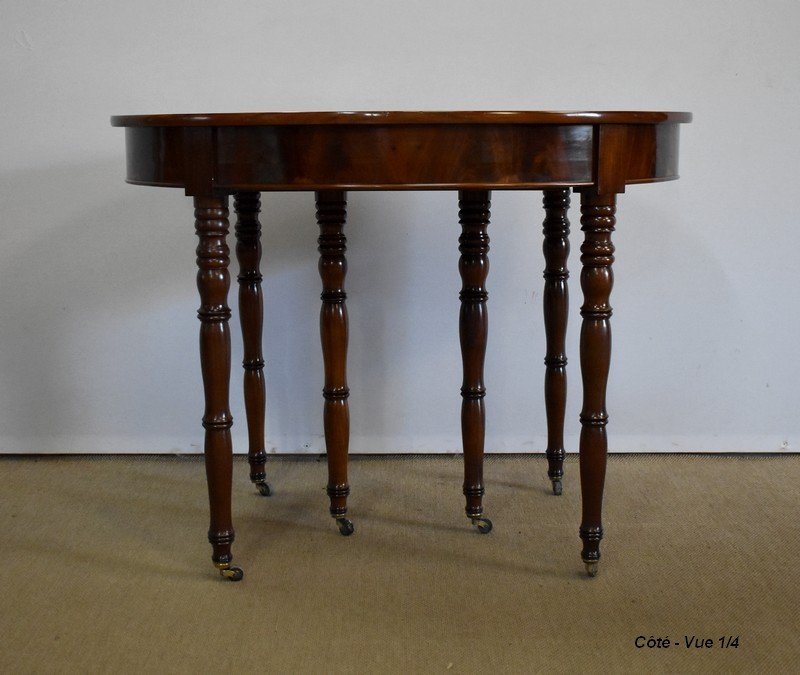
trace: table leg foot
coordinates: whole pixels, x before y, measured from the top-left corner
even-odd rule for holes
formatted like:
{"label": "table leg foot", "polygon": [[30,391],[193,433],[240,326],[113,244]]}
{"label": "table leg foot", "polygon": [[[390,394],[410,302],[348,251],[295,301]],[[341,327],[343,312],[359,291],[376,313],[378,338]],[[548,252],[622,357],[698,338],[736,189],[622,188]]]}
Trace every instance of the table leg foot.
{"label": "table leg foot", "polygon": [[349,485],[329,485],[327,491],[330,501],[330,515],[335,521],[340,532],[344,536],[350,536],[355,530],[353,523],[346,515],[348,510],[347,505],[347,500],[350,490]]}
{"label": "table leg foot", "polygon": [[552,489],[553,495],[558,496],[562,495],[563,486],[562,485],[562,481],[560,477],[553,479],[551,477]]}
{"label": "table leg foot", "polygon": [[336,517],[335,520],[340,532],[344,536],[349,536],[353,534],[355,530],[354,524],[349,518],[343,517]]}
{"label": "table leg foot", "polygon": [[221,576],[233,582],[242,580],[244,575],[243,570],[239,567],[235,566],[231,566],[229,562],[224,563],[216,563],[216,566]]}
{"label": "table leg foot", "polygon": [[259,494],[266,497],[271,496],[272,492],[270,485],[264,480],[255,480],[254,483],[256,487]]}
{"label": "table leg foot", "polygon": [[487,534],[492,531],[493,527],[492,521],[485,517],[482,516],[478,517],[471,517],[471,521],[473,525],[477,528],[478,532],[482,534]]}
{"label": "table leg foot", "polygon": [[589,576],[593,578],[597,574],[600,557],[600,553],[599,546],[603,536],[603,532],[602,527],[580,527],[580,537],[583,542],[583,548],[581,554],[582,560]]}
{"label": "table leg foot", "polygon": [[250,467],[250,473],[249,477],[259,494],[263,496],[270,496],[272,493],[271,485],[267,482],[267,476],[265,470],[266,453],[250,454],[248,458]]}

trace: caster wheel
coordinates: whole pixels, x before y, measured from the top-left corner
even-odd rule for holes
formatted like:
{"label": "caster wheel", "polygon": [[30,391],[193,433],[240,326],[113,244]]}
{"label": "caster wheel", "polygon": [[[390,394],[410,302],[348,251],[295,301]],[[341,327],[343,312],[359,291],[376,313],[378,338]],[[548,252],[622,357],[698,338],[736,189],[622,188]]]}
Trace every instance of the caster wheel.
{"label": "caster wheel", "polygon": [[560,496],[562,493],[562,482],[560,479],[552,480],[552,488],[554,496]]}
{"label": "caster wheel", "polygon": [[264,481],[259,482],[255,483],[257,489],[261,496],[271,496],[271,489],[268,483]]}
{"label": "caster wheel", "polygon": [[355,529],[353,523],[350,519],[341,517],[342,518],[336,518],[336,522],[340,532],[344,536],[349,536],[353,534]]}
{"label": "caster wheel", "polygon": [[596,577],[598,570],[598,562],[584,562],[588,576],[594,578],[592,577]]}
{"label": "caster wheel", "polygon": [[484,534],[490,533],[493,527],[492,523],[490,519],[483,517],[478,518],[473,518],[472,522],[477,528],[479,533]]}
{"label": "caster wheel", "polygon": [[220,569],[220,574],[225,578],[233,582],[239,581],[243,579],[243,570],[238,567],[227,567],[229,568]]}

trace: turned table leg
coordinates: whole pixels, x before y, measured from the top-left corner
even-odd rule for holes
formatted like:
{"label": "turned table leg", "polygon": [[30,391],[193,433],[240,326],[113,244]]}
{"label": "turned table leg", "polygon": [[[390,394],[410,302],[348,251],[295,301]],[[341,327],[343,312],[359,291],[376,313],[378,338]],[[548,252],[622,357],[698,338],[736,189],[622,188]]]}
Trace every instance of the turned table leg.
{"label": "turned table leg", "polygon": [[583,386],[583,405],[580,417],[582,427],[580,439],[580,467],[582,502],[582,518],[579,535],[583,541],[582,558],[591,577],[596,574],[600,556],[599,545],[603,535],[601,514],[607,455],[606,427],[608,420],[606,408],[606,389],[610,362],[611,344],[610,318],[613,312],[609,302],[613,281],[614,248],[611,237],[615,224],[615,208],[616,198],[614,194],[601,195],[592,187],[581,191],[581,221],[584,239],[581,249],[581,283],[584,299],[581,314],[583,318],[580,339],[580,358]]}
{"label": "turned table leg", "polygon": [[546,453],[548,464],[548,476],[552,483],[553,494],[558,495],[562,493],[563,464],[565,456],[563,436],[567,389],[565,341],[568,315],[568,276],[567,261],[569,253],[569,224],[567,214],[570,203],[570,189],[550,189],[543,192],[543,203],[546,215],[543,225],[543,250],[545,259],[543,304],[545,333],[547,346],[545,360],[546,371],[544,384],[548,439]]}
{"label": "turned table leg", "polygon": [[194,197],[196,232],[199,238],[197,250],[197,282],[201,303],[197,314],[201,322],[200,335],[200,355],[205,397],[205,412],[203,418],[205,433],[205,459],[210,505],[210,526],[208,537],[213,549],[212,559],[222,575],[234,581],[240,580],[243,575],[241,568],[232,567],[231,545],[235,537],[231,514],[232,458],[231,426],[232,418],[229,407],[230,351],[230,336],[228,324],[230,313],[227,298],[230,282],[228,269],[229,251],[226,241],[229,227],[228,220],[227,197]]}
{"label": "turned table leg", "polygon": [[459,329],[463,368],[461,425],[464,460],[464,478],[463,491],[466,498],[466,513],[481,533],[488,533],[492,528],[492,522],[483,516],[482,498],[484,493],[483,476],[483,465],[485,430],[485,420],[483,371],[488,329],[488,317],[486,303],[488,296],[485,284],[489,268],[489,237],[487,231],[490,215],[490,192],[486,190],[459,190],[459,221],[462,227],[462,233],[459,239],[459,270],[462,281]]}
{"label": "turned table leg", "polygon": [[234,197],[234,204],[237,220],[235,228],[236,238],[236,254],[239,265],[238,279],[240,320],[243,339],[244,398],[248,432],[248,457],[250,468],[250,478],[262,495],[268,496],[270,492],[265,470],[266,455],[264,444],[266,395],[263,370],[262,339],[263,305],[261,284],[262,278],[259,267],[261,256],[261,226],[258,216],[260,209],[260,192],[237,192]]}
{"label": "turned table leg", "polygon": [[347,497],[350,491],[347,475],[349,436],[349,412],[348,401],[349,391],[346,378],[346,363],[348,336],[348,322],[344,284],[347,268],[346,255],[346,239],[343,230],[346,219],[346,192],[339,190],[325,190],[316,192],[316,213],[320,231],[318,249],[320,254],[319,269],[323,287],[321,297],[320,330],[325,373],[324,395],[324,430],[328,463],[328,478],[327,493],[330,499],[330,513],[335,518],[340,531],[346,537],[354,532],[353,522],[345,517],[347,512]]}

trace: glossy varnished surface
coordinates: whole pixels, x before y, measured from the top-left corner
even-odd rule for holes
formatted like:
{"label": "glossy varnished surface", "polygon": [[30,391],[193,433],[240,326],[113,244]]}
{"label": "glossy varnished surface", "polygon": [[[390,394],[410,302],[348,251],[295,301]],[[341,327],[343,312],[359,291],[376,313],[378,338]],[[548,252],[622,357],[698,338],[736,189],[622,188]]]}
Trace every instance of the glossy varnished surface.
{"label": "glossy varnished surface", "polygon": [[565,455],[563,435],[567,393],[567,374],[566,335],[568,320],[568,283],[569,273],[567,265],[570,248],[569,240],[570,226],[567,214],[570,203],[570,191],[566,189],[543,190],[543,204],[546,215],[543,225],[543,252],[545,261],[543,303],[544,323],[547,347],[544,361],[546,368],[544,389],[548,439],[546,451],[548,462],[548,475],[553,483],[554,494],[560,494],[562,488],[563,466]]}
{"label": "glossy varnished surface", "polygon": [[236,237],[236,255],[239,266],[238,282],[239,286],[239,311],[244,351],[243,365],[244,373],[244,395],[249,443],[250,478],[264,495],[268,493],[265,470],[266,454],[264,445],[266,392],[263,369],[265,365],[262,352],[263,306],[260,265],[262,250],[260,239],[261,235],[261,224],[259,220],[260,194],[251,192],[238,192],[233,199],[237,218],[235,229]]}
{"label": "glossy varnished surface", "polygon": [[137,184],[184,188],[189,195],[241,191],[357,189],[513,189],[599,185],[601,190],[618,191],[629,183],[677,179],[679,124],[692,118],[686,113],[654,112],[519,112],[448,112],[269,113],[125,116],[111,118],[114,125],[126,127],[127,181]]}
{"label": "glossy varnished surface", "polygon": [[345,191],[321,191],[316,194],[317,220],[319,227],[318,250],[320,254],[318,268],[322,282],[320,321],[320,333],[325,374],[323,392],[323,421],[329,472],[327,490],[330,501],[330,514],[340,520],[346,515],[349,490],[347,473],[350,420],[349,416],[347,371],[348,321],[346,301],[345,281],[347,270],[345,225],[347,201]]}
{"label": "glossy varnished surface", "polygon": [[226,127],[217,130],[217,181],[220,186],[271,185],[296,189],[311,189],[323,185],[365,188],[419,189],[428,187],[453,188],[472,185],[527,186],[550,182],[585,183],[592,181],[591,127],[580,125],[558,126],[530,126],[455,124],[451,125],[410,125],[259,127]]}
{"label": "glossy varnished surface", "polygon": [[245,347],[245,394],[250,447],[251,479],[264,485],[264,392],[261,321],[259,192],[282,190],[315,191],[319,228],[319,270],[323,286],[320,327],[324,366],[324,430],[328,457],[330,510],[344,535],[354,531],[347,514],[349,422],[347,371],[346,244],[346,190],[457,189],[459,195],[461,303],[459,330],[463,366],[462,423],[466,512],[481,533],[489,533],[492,523],[483,516],[485,411],[484,362],[488,335],[487,292],[490,190],[536,188],[544,190],[545,326],[547,341],[545,393],[548,428],[547,467],[555,495],[561,492],[566,381],[567,276],[569,187],[581,194],[581,289],[583,293],[580,359],[583,393],[580,446],[582,557],[591,576],[597,572],[603,528],[602,505],[607,452],[606,388],[611,358],[611,305],[616,197],[630,184],[677,179],[679,124],[692,120],[688,113],[654,112],[472,112],[259,113],[125,116],[112,118],[112,124],[126,127],[128,182],[181,188],[194,197],[201,329],[200,346],[206,408],[203,418],[211,516],[209,533],[214,561],[226,578],[242,579],[242,571],[231,566],[234,531],[231,516],[231,417],[229,407],[230,348],[228,295],[228,194],[235,196],[241,318]]}
{"label": "glossy varnished surface", "polygon": [[176,114],[134,115],[115,116],[111,118],[112,126],[239,126],[286,125],[393,124],[448,124],[459,123],[482,124],[594,124],[598,123],[631,124],[683,123],[691,121],[691,114],[682,112],[628,111],[356,111],[336,112],[330,111],[312,112],[297,112],[205,113]]}
{"label": "glossy varnished surface", "polygon": [[462,227],[462,232],[459,238],[459,271],[462,282],[460,297],[459,333],[462,357],[463,377],[461,391],[462,401],[461,418],[463,450],[465,467],[463,489],[466,500],[466,513],[469,518],[480,518],[483,514],[483,463],[485,432],[485,404],[484,365],[488,334],[487,291],[486,284],[489,268],[489,237],[487,229],[490,217],[490,192],[486,190],[461,190],[459,194],[459,221]]}

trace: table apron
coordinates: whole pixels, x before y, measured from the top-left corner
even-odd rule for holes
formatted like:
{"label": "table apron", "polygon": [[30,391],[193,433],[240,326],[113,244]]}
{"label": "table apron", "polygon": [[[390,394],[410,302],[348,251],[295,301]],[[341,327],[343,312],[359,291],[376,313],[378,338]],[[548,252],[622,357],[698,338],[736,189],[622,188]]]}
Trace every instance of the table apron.
{"label": "table apron", "polygon": [[624,184],[677,179],[679,131],[676,123],[624,125],[516,125],[482,124],[429,125],[326,125],[194,127],[126,127],[127,181],[136,184],[185,188],[188,194],[243,190],[278,191],[333,189],[374,190],[488,188],[511,189],[596,185],[615,192],[624,190]]}

